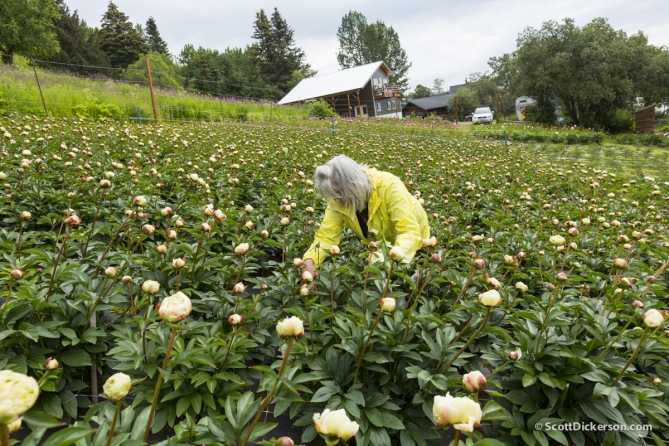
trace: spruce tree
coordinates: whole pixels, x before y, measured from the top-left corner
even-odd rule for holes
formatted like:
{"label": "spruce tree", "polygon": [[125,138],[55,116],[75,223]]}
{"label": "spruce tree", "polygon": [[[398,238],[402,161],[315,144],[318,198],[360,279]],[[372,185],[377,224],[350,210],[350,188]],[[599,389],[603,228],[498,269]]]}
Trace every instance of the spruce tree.
{"label": "spruce tree", "polygon": [[160,53],[164,54],[168,56],[170,55],[167,44],[161,37],[159,32],[154,18],[149,16],[144,30],[146,35],[146,41],[151,51]]}
{"label": "spruce tree", "polygon": [[[94,33],[78,15],[77,11],[71,12],[63,0],[57,0],[60,10],[61,15],[59,19],[54,22],[55,26],[55,30],[60,47],[60,51],[48,60],[61,63],[79,65],[96,66],[101,67],[108,66],[109,62],[106,55],[101,49],[94,37]],[[92,69],[80,66],[67,66],[68,71],[80,73],[88,73],[105,70]]]}
{"label": "spruce tree", "polygon": [[111,67],[118,68],[125,68],[132,63],[139,59],[139,57],[147,52],[147,46],[137,32],[134,25],[129,21],[127,15],[120,11],[116,5],[110,1],[108,9],[103,16],[101,28],[98,35],[99,42],[102,49],[107,55],[109,59]]}

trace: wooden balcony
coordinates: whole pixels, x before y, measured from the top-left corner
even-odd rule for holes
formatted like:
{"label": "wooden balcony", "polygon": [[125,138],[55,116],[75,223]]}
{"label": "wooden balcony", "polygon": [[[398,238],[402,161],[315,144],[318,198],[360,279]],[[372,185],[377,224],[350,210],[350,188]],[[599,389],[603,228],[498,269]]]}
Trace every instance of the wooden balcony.
{"label": "wooden balcony", "polygon": [[374,86],[373,89],[375,99],[389,98],[400,97],[404,97],[400,90],[399,86],[392,84],[385,84],[381,86]]}

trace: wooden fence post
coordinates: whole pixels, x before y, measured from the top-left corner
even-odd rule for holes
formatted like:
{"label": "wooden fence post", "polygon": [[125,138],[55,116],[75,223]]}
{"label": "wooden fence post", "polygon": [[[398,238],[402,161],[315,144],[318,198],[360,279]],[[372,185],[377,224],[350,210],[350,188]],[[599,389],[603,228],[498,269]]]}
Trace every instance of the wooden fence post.
{"label": "wooden fence post", "polygon": [[146,69],[148,80],[151,98],[153,110],[154,118],[157,122],[158,119],[157,108],[156,109],[155,97],[150,68],[149,60],[147,57],[145,60],[146,65]]}

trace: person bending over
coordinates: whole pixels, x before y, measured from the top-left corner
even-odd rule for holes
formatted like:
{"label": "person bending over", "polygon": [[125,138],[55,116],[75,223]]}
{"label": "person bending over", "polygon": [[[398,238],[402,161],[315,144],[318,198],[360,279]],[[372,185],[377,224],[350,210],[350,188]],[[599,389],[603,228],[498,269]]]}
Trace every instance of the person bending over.
{"label": "person bending over", "polygon": [[344,226],[346,226],[367,245],[371,231],[376,232],[375,239],[383,240],[401,248],[405,254],[402,263],[409,263],[421,245],[421,240],[429,238],[428,217],[422,206],[397,176],[359,164],[347,156],[341,155],[332,159],[325,164],[316,168],[314,176],[315,191],[328,202],[323,220],[310,247],[303,256],[305,263],[304,268],[313,275],[319,263],[328,256],[330,247],[339,244]]}

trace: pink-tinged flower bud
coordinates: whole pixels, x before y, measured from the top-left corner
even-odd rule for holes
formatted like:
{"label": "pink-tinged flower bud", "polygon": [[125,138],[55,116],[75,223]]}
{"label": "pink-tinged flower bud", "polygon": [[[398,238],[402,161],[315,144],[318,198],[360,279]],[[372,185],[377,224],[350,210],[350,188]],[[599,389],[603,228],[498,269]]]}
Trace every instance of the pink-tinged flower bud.
{"label": "pink-tinged flower bud", "polygon": [[569,235],[574,236],[578,236],[579,234],[579,232],[577,228],[573,227],[571,228],[569,228],[568,233]]}
{"label": "pink-tinged flower bud", "polygon": [[136,196],[133,200],[133,204],[134,204],[139,207],[142,207],[146,205],[147,201],[145,197],[141,196]]}
{"label": "pink-tinged flower bud", "polygon": [[490,237],[491,238],[487,238],[486,241],[489,244],[493,244],[495,240],[494,238]]}
{"label": "pink-tinged flower bud", "polygon": [[642,315],[644,321],[647,326],[653,328],[661,326],[667,318],[667,313],[663,310],[650,309]]}
{"label": "pink-tinged flower bud", "polygon": [[182,268],[186,263],[187,262],[186,257],[182,257],[184,258],[177,258],[173,259],[172,264],[173,268],[178,269]]}
{"label": "pink-tinged flower bud", "polygon": [[628,288],[632,287],[634,283],[634,279],[628,277],[624,277],[622,278],[621,278],[619,283],[622,288]]}
{"label": "pink-tinged flower bud", "polygon": [[488,273],[485,273],[484,277],[488,286],[498,291],[501,287],[501,283],[496,279],[497,278],[489,277]]}
{"label": "pink-tinged flower bud", "polygon": [[141,290],[148,294],[157,294],[160,288],[160,284],[156,281],[151,280],[147,280],[142,283]]}
{"label": "pink-tinged flower bud", "polygon": [[648,276],[646,279],[647,283],[651,283],[651,284],[656,282],[656,280],[657,280],[655,276]]}
{"label": "pink-tinged flower bud", "polygon": [[9,436],[10,435],[18,431],[21,427],[22,422],[22,418],[16,418],[15,420],[11,422],[6,425],[8,432]]}
{"label": "pink-tinged flower bud", "polygon": [[523,259],[527,257],[527,253],[523,251],[520,251],[517,255],[517,256],[519,259]]}
{"label": "pink-tinged flower bud", "polygon": [[300,258],[294,258],[293,261],[294,266],[298,268],[302,268],[304,265],[304,260]]}
{"label": "pink-tinged flower bud", "polygon": [[29,220],[32,216],[31,212],[27,211],[24,211],[20,212],[20,218],[24,220]]}
{"label": "pink-tinged flower bud", "polygon": [[379,248],[379,244],[375,241],[370,241],[368,245],[368,248],[372,251],[378,250]]}
{"label": "pink-tinged flower bud", "polygon": [[166,254],[168,250],[167,246],[163,245],[159,245],[155,248],[158,253],[162,254]]}
{"label": "pink-tinged flower bud", "polygon": [[266,230],[262,230],[261,232],[261,236],[264,238],[268,238],[269,236],[269,232]]}
{"label": "pink-tinged flower bud", "polygon": [[254,209],[251,205],[248,204],[244,206],[244,211],[248,214],[252,213]]}
{"label": "pink-tinged flower bud", "polygon": [[192,304],[190,299],[183,292],[178,292],[164,299],[161,304],[158,312],[161,319],[170,322],[178,322],[186,318],[192,312]]}
{"label": "pink-tinged flower bud", "polygon": [[246,287],[245,286],[242,282],[237,282],[233,287],[233,292],[239,294],[243,293],[244,292]]}
{"label": "pink-tinged flower bud", "polygon": [[111,267],[107,267],[104,272],[105,272],[106,277],[111,278],[112,278],[116,277],[117,273],[118,273],[116,268],[109,266]]}
{"label": "pink-tinged flower bud", "polygon": [[463,389],[468,392],[473,393],[477,392],[481,390],[485,389],[487,382],[486,377],[479,371],[473,371],[464,375],[462,381]]}
{"label": "pink-tinged flower bud", "polygon": [[111,402],[117,402],[123,399],[129,392],[131,388],[131,380],[129,376],[123,373],[116,373],[109,378],[105,383],[103,387],[103,392]]}
{"label": "pink-tinged flower bud", "polygon": [[244,225],[248,230],[253,230],[255,228],[255,224],[251,221],[247,221]]}
{"label": "pink-tinged flower bud", "polygon": [[18,268],[11,271],[10,274],[13,279],[18,280],[22,278],[26,273],[26,271],[22,269],[18,269]]}
{"label": "pink-tinged flower bud", "polygon": [[474,267],[480,270],[484,268],[485,266],[485,262],[481,257],[477,257],[474,261]]}
{"label": "pink-tinged flower bud", "polygon": [[385,297],[380,300],[380,304],[381,308],[384,312],[391,312],[395,310],[396,306],[396,300],[393,298]]}
{"label": "pink-tinged flower bud", "polygon": [[326,436],[329,444],[338,444],[340,440],[344,442],[355,436],[359,429],[358,423],[349,419],[346,414],[345,409],[341,409],[334,411],[326,409],[321,413],[314,413],[312,418],[316,431]]}
{"label": "pink-tinged flower bud", "polygon": [[644,308],[644,303],[638,300],[634,300],[632,303],[632,306],[635,308]]}
{"label": "pink-tinged flower bud", "polygon": [[516,264],[516,261],[514,257],[510,255],[504,255],[503,260],[504,264],[509,265],[511,266]]}
{"label": "pink-tinged flower bud", "polygon": [[515,288],[521,293],[526,293],[528,290],[528,286],[524,283],[520,281],[515,284]]}
{"label": "pink-tinged flower bud", "polygon": [[229,317],[229,323],[232,325],[238,325],[242,323],[243,322],[243,318],[242,316],[237,314],[234,314]]}
{"label": "pink-tinged flower bud", "polygon": [[619,269],[625,269],[627,266],[627,260],[626,260],[622,258],[617,258],[613,260],[613,267]]}
{"label": "pink-tinged flower bud", "polygon": [[567,282],[568,280],[568,276],[566,273],[562,272],[561,272],[556,275],[556,280],[559,282]]}
{"label": "pink-tinged flower bud", "polygon": [[213,208],[213,204],[210,203],[202,207],[203,211],[205,215],[209,216],[213,215],[214,210]]}
{"label": "pink-tinged flower bud", "polygon": [[309,214],[314,214],[315,212],[314,208],[312,207],[308,207],[304,210]]}
{"label": "pink-tinged flower bud", "polygon": [[249,244],[247,243],[241,243],[235,247],[234,251],[236,255],[241,256],[246,254],[249,250]]}
{"label": "pink-tinged flower bud", "polygon": [[562,236],[558,235],[554,235],[549,238],[549,242],[554,246],[557,247],[562,246],[565,244],[566,240]]}
{"label": "pink-tinged flower bud", "polygon": [[309,296],[310,292],[309,287],[306,285],[302,285],[300,288],[300,294],[303,296]]}
{"label": "pink-tinged flower bud", "polygon": [[211,231],[211,226],[207,223],[202,223],[200,227],[201,230],[205,232],[207,232]]}
{"label": "pink-tinged flower bud", "polygon": [[427,239],[422,239],[421,242],[422,247],[427,248],[432,248],[437,246],[438,244],[438,240],[434,236]]}
{"label": "pink-tinged flower bud", "polygon": [[479,295],[478,299],[481,304],[485,306],[497,306],[502,303],[502,299],[498,291],[494,289],[492,289]]}
{"label": "pink-tinged flower bud", "polygon": [[166,217],[172,214],[172,210],[170,207],[166,207],[162,209],[161,210],[160,212],[161,216]]}
{"label": "pink-tinged flower bud", "polygon": [[78,226],[82,222],[81,218],[75,215],[73,215],[68,217],[67,216],[66,223],[69,225],[73,227]]}
{"label": "pink-tinged flower bud", "polygon": [[122,283],[126,284],[134,280],[133,279],[131,276],[125,275],[127,276],[123,276],[122,281]]}
{"label": "pink-tinged flower bud", "polygon": [[652,381],[652,383],[656,386],[660,386],[662,384],[662,380],[658,377],[654,377]]}
{"label": "pink-tinged flower bud", "polygon": [[290,437],[284,436],[278,439],[280,442],[279,446],[294,446],[294,442]]}
{"label": "pink-tinged flower bud", "polygon": [[434,263],[441,263],[442,259],[442,257],[439,253],[435,253],[431,255],[431,261]]}
{"label": "pink-tinged flower bud", "polygon": [[283,217],[282,219],[281,217],[280,223],[282,226],[286,226],[290,223],[290,219],[287,217]]}
{"label": "pink-tinged flower bud", "polygon": [[519,360],[522,356],[522,352],[519,348],[518,350],[514,351],[508,353],[508,357],[513,361],[515,361]]}
{"label": "pink-tinged flower bud", "polygon": [[262,290],[266,290],[268,289],[268,285],[264,283],[262,285],[261,283],[261,288]]}
{"label": "pink-tinged flower bud", "polygon": [[296,316],[292,316],[285,319],[277,324],[276,331],[280,338],[291,337],[300,337],[304,335],[304,330],[303,321]]}
{"label": "pink-tinged flower bud", "polygon": [[111,186],[111,182],[109,181],[110,180],[104,179],[100,181],[99,186],[99,187],[104,189],[112,187]]}
{"label": "pink-tinged flower bud", "polygon": [[177,233],[175,230],[170,229],[166,231],[166,235],[168,239],[174,240],[176,239],[178,234]]}
{"label": "pink-tinged flower bud", "polygon": [[313,277],[311,273],[309,271],[305,270],[302,273],[301,277],[303,281],[308,283],[309,282],[313,281]]}
{"label": "pink-tinged flower bud", "polygon": [[179,228],[184,226],[185,224],[184,220],[180,217],[175,221],[175,226]]}
{"label": "pink-tinged flower bud", "polygon": [[149,224],[146,224],[142,226],[142,230],[145,234],[150,235],[154,233],[155,232],[155,228],[154,226]]}
{"label": "pink-tinged flower bud", "polygon": [[336,255],[340,254],[340,250],[339,246],[335,245],[332,245],[329,250],[332,255]]}
{"label": "pink-tinged flower bud", "polygon": [[215,218],[216,218],[220,221],[223,221],[227,219],[227,217],[220,209],[216,209],[213,214]]}
{"label": "pink-tinged flower bud", "polygon": [[59,363],[55,358],[51,357],[50,357],[48,358],[47,358],[44,365],[46,370],[55,370],[59,368]]}
{"label": "pink-tinged flower bud", "polygon": [[378,230],[373,228],[369,228],[368,230],[368,234],[373,237],[376,237],[378,234]]}
{"label": "pink-tinged flower bud", "polygon": [[397,262],[403,261],[405,257],[405,253],[403,249],[402,248],[398,246],[394,246],[390,251],[389,255],[390,255],[391,259]]}

